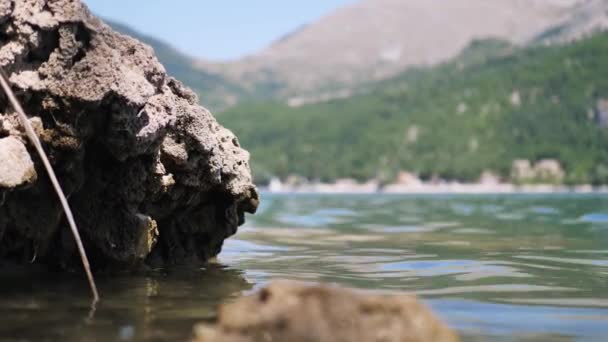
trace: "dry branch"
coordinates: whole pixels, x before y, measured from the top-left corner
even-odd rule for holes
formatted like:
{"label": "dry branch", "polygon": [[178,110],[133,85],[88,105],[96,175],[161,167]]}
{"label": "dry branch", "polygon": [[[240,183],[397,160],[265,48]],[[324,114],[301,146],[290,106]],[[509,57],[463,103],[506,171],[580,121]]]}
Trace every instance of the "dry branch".
{"label": "dry branch", "polygon": [[61,203],[79,251],[83,266],[86,273],[93,297],[93,301],[97,302],[99,299],[98,291],[91,271],[90,266],[83,244],[70,207],[53,169],[43,148],[39,139],[29,121],[28,118],[16,97],[9,84],[8,78],[2,70],[0,70],[0,84],[15,111],[17,112],[19,119],[25,130],[26,134],[31,142],[35,147],[42,161],[57,195]]}

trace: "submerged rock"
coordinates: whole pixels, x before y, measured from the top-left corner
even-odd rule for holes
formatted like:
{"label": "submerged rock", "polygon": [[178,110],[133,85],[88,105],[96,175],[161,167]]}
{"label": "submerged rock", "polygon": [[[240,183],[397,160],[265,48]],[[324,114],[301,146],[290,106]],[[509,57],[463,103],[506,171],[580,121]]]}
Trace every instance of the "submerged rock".
{"label": "submerged rock", "polygon": [[[130,268],[144,261],[155,265],[188,264],[206,261],[219,253],[224,239],[233,234],[244,219],[244,212],[255,212],[258,201],[257,191],[252,184],[248,162],[249,156],[231,132],[219,125],[208,111],[197,104],[197,96],[178,81],[168,76],[150,48],[134,39],[115,32],[97,18],[78,0],[0,0],[0,64],[42,141],[72,206],[92,263],[97,267]],[[76,260],[75,247],[59,204],[40,162],[21,130],[15,114],[4,96],[0,95],[0,215],[0,258],[18,261],[30,260],[68,267]]]}
{"label": "submerged rock", "polygon": [[389,295],[365,294],[346,289],[324,285],[310,285],[289,281],[273,282],[266,288],[255,294],[241,298],[234,302],[220,306],[217,323],[213,325],[200,325],[195,328],[196,342],[256,342],[279,341],[302,342],[342,342],[359,341],[363,342],[384,341],[388,342],[395,341],[421,342],[426,341],[458,341],[458,336],[434,316],[430,311],[412,295]]}

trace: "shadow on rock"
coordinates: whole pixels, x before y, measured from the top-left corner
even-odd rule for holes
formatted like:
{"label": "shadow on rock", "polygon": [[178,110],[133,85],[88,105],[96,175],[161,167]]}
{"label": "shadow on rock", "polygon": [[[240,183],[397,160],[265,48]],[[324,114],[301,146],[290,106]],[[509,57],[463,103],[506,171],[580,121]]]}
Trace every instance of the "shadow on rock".
{"label": "shadow on rock", "polygon": [[[254,213],[259,201],[257,190],[253,184],[249,164],[249,153],[241,148],[235,135],[219,124],[208,110],[199,105],[196,94],[168,75],[151,48],[130,37],[115,32],[94,16],[80,0],[21,0],[17,1],[0,1],[0,38],[3,48],[0,54],[0,67],[8,76],[10,85],[24,109],[47,154],[74,212],[91,264],[95,269],[130,270],[144,263],[168,267],[181,264],[201,264],[219,254],[224,239],[234,234],[244,220],[245,212]],[[0,194],[0,259],[26,264],[35,262],[70,270],[79,267],[78,257],[61,208],[39,159],[20,128],[19,119],[4,96],[0,95]]]}

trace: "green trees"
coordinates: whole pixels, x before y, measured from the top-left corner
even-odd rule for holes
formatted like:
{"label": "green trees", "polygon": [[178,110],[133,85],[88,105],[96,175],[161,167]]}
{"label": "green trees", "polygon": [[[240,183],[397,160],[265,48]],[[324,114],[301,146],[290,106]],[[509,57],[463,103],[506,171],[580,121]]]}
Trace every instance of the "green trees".
{"label": "green trees", "polygon": [[242,144],[252,152],[252,165],[259,182],[271,176],[285,177],[290,174],[298,174],[312,179],[331,180],[341,177],[352,177],[362,180],[374,177],[391,178],[400,170],[408,170],[426,177],[437,175],[443,178],[470,181],[477,179],[484,170],[491,170],[508,179],[512,160],[554,158],[561,162],[567,173],[566,182],[608,184],[608,132],[597,124],[596,104],[599,99],[608,98],[608,33],[598,35],[564,46],[541,46],[519,50],[497,41],[476,42],[458,58],[449,63],[432,68],[411,70],[394,79],[368,87],[367,93],[349,98],[294,108],[278,103],[259,103],[243,104],[217,116],[219,120],[239,136]]}

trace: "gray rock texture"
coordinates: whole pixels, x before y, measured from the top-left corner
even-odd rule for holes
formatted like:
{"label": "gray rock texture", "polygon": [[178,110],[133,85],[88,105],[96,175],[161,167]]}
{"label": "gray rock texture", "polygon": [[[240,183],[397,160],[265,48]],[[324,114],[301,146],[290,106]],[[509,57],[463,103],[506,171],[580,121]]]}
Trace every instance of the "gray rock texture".
{"label": "gray rock texture", "polygon": [[[116,269],[132,268],[144,262],[161,266],[204,262],[218,254],[224,240],[235,232],[244,219],[244,212],[255,212],[258,202],[257,189],[252,185],[247,152],[241,148],[235,136],[220,125],[206,109],[198,105],[196,95],[166,73],[155,57],[151,48],[129,37],[116,33],[98,19],[79,0],[0,0],[0,64],[42,141],[72,206],[90,258],[94,266]],[[0,258],[18,261],[36,261],[64,267],[77,266],[76,250],[59,204],[40,162],[25,137],[14,112],[2,93],[0,97],[0,170]]]}

